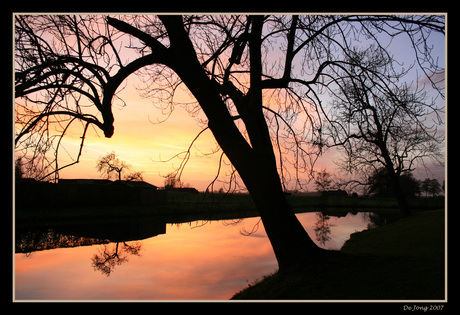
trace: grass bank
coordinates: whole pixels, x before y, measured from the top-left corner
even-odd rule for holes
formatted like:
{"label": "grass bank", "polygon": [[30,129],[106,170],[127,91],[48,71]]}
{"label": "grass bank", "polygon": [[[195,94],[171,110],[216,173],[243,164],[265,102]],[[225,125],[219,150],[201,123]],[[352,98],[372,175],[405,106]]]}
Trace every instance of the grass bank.
{"label": "grass bank", "polygon": [[[235,216],[242,215],[242,217],[259,215],[249,194],[207,194],[201,193],[197,194],[182,192],[168,191],[166,204],[144,205],[133,205],[73,206],[58,207],[54,206],[45,206],[38,204],[26,207],[16,207],[16,219],[20,220],[49,219],[103,218],[112,217],[135,217],[157,215],[176,215],[215,214],[217,219],[222,214]],[[344,197],[326,198],[319,196],[287,196],[288,200],[295,212],[321,211],[327,209],[337,211],[354,211],[397,210],[397,202],[392,198],[381,199]],[[444,207],[444,198],[416,198],[409,200],[409,204],[416,209],[432,209]]]}
{"label": "grass bank", "polygon": [[340,300],[345,299],[362,300],[375,299],[379,300],[434,299],[444,299],[444,210],[434,210],[421,212],[386,226],[353,234],[341,251],[331,252],[322,259],[298,269],[275,273],[254,284],[234,295],[232,299],[245,299],[254,300],[265,299]]}
{"label": "grass bank", "polygon": [[54,221],[96,220],[152,217],[158,217],[174,220],[194,221],[195,220],[208,220],[255,216],[259,214],[258,213],[252,202],[249,195],[231,195],[226,197],[219,195],[212,196],[203,194],[198,194],[179,192],[168,192],[166,204],[142,205],[124,205],[84,206],[68,206],[62,207],[37,205],[33,207],[15,207],[15,218],[17,223],[36,223]]}

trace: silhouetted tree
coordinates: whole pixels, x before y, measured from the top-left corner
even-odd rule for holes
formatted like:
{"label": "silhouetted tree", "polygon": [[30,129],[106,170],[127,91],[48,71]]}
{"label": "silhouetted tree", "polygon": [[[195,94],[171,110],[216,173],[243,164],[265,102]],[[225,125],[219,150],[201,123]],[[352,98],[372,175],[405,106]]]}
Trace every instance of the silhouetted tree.
{"label": "silhouetted tree", "polygon": [[430,190],[431,182],[432,181],[428,178],[424,180],[421,185],[421,189],[424,193],[425,191],[425,196],[428,197],[428,193]]}
{"label": "silhouetted tree", "polygon": [[315,183],[315,187],[317,191],[324,191],[328,190],[331,186],[332,185],[332,181],[331,174],[324,169],[314,173],[313,178]]}
{"label": "silhouetted tree", "polygon": [[437,179],[433,179],[432,182],[430,189],[430,193],[431,193],[433,197],[437,196],[442,190],[441,186],[438,180]]}
{"label": "silhouetted tree", "polygon": [[15,163],[15,180],[23,178],[24,174],[22,167],[22,165],[21,158],[16,158]]}
{"label": "silhouetted tree", "polygon": [[171,189],[176,187],[180,187],[181,185],[180,181],[176,178],[176,174],[177,175],[175,172],[171,172],[165,176],[164,184],[164,188],[167,189]]}
{"label": "silhouetted tree", "polygon": [[[426,92],[417,85],[410,85],[406,83],[398,84],[405,73],[394,70],[394,62],[391,56],[380,46],[371,46],[365,49],[354,49],[350,51],[340,72],[344,82],[334,95],[334,105],[329,116],[329,146],[340,146],[346,157],[341,165],[349,172],[367,172],[383,166],[389,181],[393,194],[397,199],[402,215],[407,217],[410,213],[402,181],[402,176],[415,169],[418,164],[424,165],[425,160],[430,159],[443,165],[443,156],[441,152],[441,147],[444,137],[438,133],[437,126],[443,124],[444,106],[438,106],[434,100],[426,101]],[[433,124],[434,119],[437,123]]]}
{"label": "silhouetted tree", "polygon": [[130,173],[126,175],[125,176],[125,180],[130,181],[143,181],[143,172],[141,171],[137,171],[135,172]]}
{"label": "silhouetted tree", "polygon": [[[154,98],[159,103],[175,107],[174,93],[178,87],[186,87],[196,102],[185,106],[191,113],[202,112],[206,117],[201,134],[207,130],[212,132],[220,148],[238,173],[252,197],[259,212],[281,269],[314,257],[323,252],[313,242],[297,219],[283,193],[283,185],[292,177],[299,186],[303,177],[307,177],[324,146],[321,115],[326,113],[321,100],[325,93],[345,84],[342,72],[354,45],[380,44],[375,32],[390,39],[402,34],[414,42],[414,59],[427,80],[435,84],[434,77],[440,70],[430,57],[429,39],[432,32],[444,33],[444,16],[340,15],[268,16],[264,15],[156,16],[37,16],[15,15],[15,83],[17,135],[15,144],[25,154],[59,148],[58,143],[71,124],[79,122],[82,129],[82,145],[89,124],[100,128],[108,138],[114,134],[113,102],[125,105],[117,96],[117,91],[128,76],[136,72],[145,83],[144,96]],[[49,125],[57,126],[58,135],[51,135]],[[50,159],[50,164],[57,160],[56,152]],[[362,67],[363,72],[378,71]],[[290,172],[289,164],[294,166],[294,175]],[[54,171],[60,170],[56,163]]]}
{"label": "silhouetted tree", "polygon": [[437,179],[432,179],[426,178],[421,184],[421,190],[425,192],[427,197],[429,192],[434,197],[439,194],[442,190],[441,185]]}
{"label": "silhouetted tree", "polygon": [[116,157],[118,156],[112,150],[112,152],[100,157],[98,160],[96,165],[97,171],[101,173],[109,179],[113,178],[116,173],[115,178],[117,178],[120,182],[122,178],[122,173],[127,170],[132,166]]}
{"label": "silhouetted tree", "polygon": [[[391,179],[388,175],[386,168],[380,168],[375,170],[368,180],[368,186],[367,193],[378,197],[395,197],[395,192],[392,183]],[[405,172],[401,174],[399,179],[401,187],[401,193],[406,197],[414,197],[420,195],[421,189],[420,182],[414,178],[412,172]]]}

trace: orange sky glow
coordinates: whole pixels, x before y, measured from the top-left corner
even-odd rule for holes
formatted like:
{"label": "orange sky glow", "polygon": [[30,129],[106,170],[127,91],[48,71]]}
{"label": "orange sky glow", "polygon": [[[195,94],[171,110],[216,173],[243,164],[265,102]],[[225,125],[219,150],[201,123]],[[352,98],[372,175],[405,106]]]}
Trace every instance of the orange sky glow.
{"label": "orange sky glow", "polygon": [[[59,170],[59,178],[71,179],[80,178],[103,178],[104,176],[96,170],[96,162],[98,158],[113,151],[117,154],[119,159],[126,161],[131,167],[130,172],[143,171],[143,180],[160,187],[164,186],[165,176],[178,168],[184,155],[193,140],[205,126],[206,117],[201,110],[190,114],[191,105],[187,108],[183,104],[193,104],[194,99],[185,88],[177,90],[174,99],[176,103],[172,112],[168,104],[155,104],[151,98],[143,98],[137,88],[143,85],[135,74],[129,77],[123,84],[124,88],[119,92],[113,102],[114,125],[115,129],[114,135],[110,138],[105,138],[103,132],[94,126],[90,126],[86,135],[83,150],[78,164]],[[189,160],[181,176],[181,181],[183,185],[194,187],[204,192],[216,176],[218,171],[221,152],[210,130],[205,130],[194,143]],[[59,166],[61,167],[76,160],[80,146],[83,125],[75,122],[66,133],[61,143],[59,154]],[[218,182],[212,187],[216,191],[222,186],[226,191],[232,169],[228,160],[224,158]],[[330,158],[319,159],[315,167],[331,170],[335,167]],[[267,98],[265,103],[275,110],[278,106],[272,98]],[[309,176],[305,174],[301,180],[306,180]],[[290,172],[295,173],[292,166]]]}
{"label": "orange sky glow", "polygon": [[[62,169],[59,173],[59,178],[103,178],[102,174],[98,173],[96,169],[96,162],[98,158],[113,151],[123,160],[131,165],[131,171],[142,171],[144,180],[159,187],[164,185],[165,176],[178,168],[181,164],[183,155],[177,158],[170,159],[176,155],[187,150],[193,140],[204,127],[198,123],[198,119],[205,120],[204,114],[200,111],[196,117],[192,117],[182,105],[175,105],[169,117],[169,108],[163,113],[164,104],[154,104],[152,99],[142,97],[136,87],[140,86],[136,75],[132,75],[127,80],[125,87],[117,96],[124,101],[125,107],[120,102],[114,101],[113,108],[115,132],[112,138],[105,138],[102,132],[95,127],[90,127],[87,133],[83,150],[79,163],[67,168]],[[217,150],[218,146],[210,130],[205,130],[194,144],[190,158],[181,177],[182,184],[196,188],[200,191],[205,191],[217,174],[221,152],[209,155],[207,154]],[[65,135],[59,157],[59,165],[62,166],[75,161],[79,149],[83,127],[77,123]],[[339,171],[336,163],[341,155],[336,151],[326,151],[316,162],[314,169],[324,169],[335,174]],[[214,185],[214,191],[223,186],[226,190],[231,169],[227,162],[223,164],[219,179],[222,180]],[[174,99],[179,103],[193,102],[193,98],[185,91],[180,91]],[[423,171],[415,176],[420,178],[431,177]],[[314,191],[313,182],[306,187],[310,191]],[[308,176],[301,174],[302,180],[307,180]],[[437,174],[443,175],[444,170],[438,170]]]}
{"label": "orange sky glow", "polygon": [[[131,171],[143,171],[144,180],[158,186],[163,186],[164,176],[178,168],[182,161],[180,157],[167,161],[176,155],[187,150],[191,142],[202,129],[183,107],[176,106],[170,117],[164,122],[160,122],[168,117],[155,107],[151,100],[142,98],[136,90],[134,84],[129,86],[118,95],[125,101],[126,106],[113,106],[115,132],[112,138],[105,138],[102,132],[91,127],[86,138],[82,155],[78,164],[60,171],[60,178],[100,178],[101,176],[96,169],[96,162],[99,157],[114,150],[119,158],[132,165]],[[181,178],[182,183],[191,185],[203,191],[216,175],[220,153],[209,156],[203,155],[212,151],[217,145],[210,131],[206,130],[195,143],[191,157]],[[64,146],[74,159],[77,154],[80,143],[80,130],[73,135],[67,136]],[[72,161],[68,154],[61,155],[63,165]],[[130,78],[130,82],[135,81]]]}
{"label": "orange sky glow", "polygon": [[[241,231],[252,230],[259,221],[258,217],[241,220],[207,221],[197,221],[179,224],[166,224],[166,233],[136,241],[126,243],[130,245],[140,244],[139,257],[121,252],[120,256],[128,258],[122,263],[114,266],[109,277],[92,267],[91,258],[105,248],[110,252],[115,252],[115,243],[37,251],[28,254],[17,253],[15,257],[15,294],[17,299],[67,299],[71,300],[82,299],[147,299],[151,300],[174,299],[227,299],[256,279],[275,271],[277,267],[275,256],[262,224],[249,236],[244,236]],[[332,240],[326,244],[321,245],[329,248],[340,248],[353,232],[367,228],[368,221],[365,214],[350,215],[330,219]],[[299,214],[299,220],[310,235],[314,236],[318,218],[316,213]],[[317,238],[312,239],[319,244]]]}
{"label": "orange sky glow", "polygon": [[[139,89],[145,86],[137,73],[130,76],[123,83],[113,103],[113,109],[115,133],[111,138],[105,138],[102,131],[91,125],[86,135],[85,143],[79,163],[70,167],[63,169],[59,172],[59,178],[102,178],[102,174],[98,173],[96,169],[96,162],[98,158],[113,151],[123,160],[132,165],[131,171],[142,171],[144,180],[159,187],[164,185],[165,176],[178,168],[182,162],[181,158],[170,159],[176,155],[187,150],[193,140],[204,127],[206,119],[201,110],[193,113],[194,118],[181,103],[193,103],[194,99],[184,87],[177,89],[174,98],[174,108],[172,112],[168,104],[155,104],[155,99],[141,96]],[[193,145],[190,158],[181,177],[182,183],[196,188],[201,191],[205,190],[215,177],[218,171],[221,151],[214,153],[218,146],[210,130],[205,130]],[[59,155],[59,167],[76,161],[80,145],[83,126],[75,122],[65,135]],[[340,157],[336,150],[330,150],[319,157],[313,168],[318,169],[324,169],[333,174],[338,174],[338,168],[336,164]],[[218,190],[229,178],[231,171],[228,160],[224,159],[224,163],[219,177],[221,181],[216,183],[213,189]],[[436,169],[433,173],[422,171],[414,173],[416,178],[434,177],[441,181],[444,179],[444,167]],[[277,105],[277,96],[268,96],[272,92],[267,92],[266,105],[276,109]],[[308,174],[300,174],[301,180],[306,182]],[[293,166],[289,166],[288,170],[294,174]],[[129,49],[126,58],[135,58],[135,55],[129,56]],[[312,182],[307,189],[314,190]],[[443,45],[438,45],[438,49],[442,50]],[[292,184],[286,188],[294,188]]]}

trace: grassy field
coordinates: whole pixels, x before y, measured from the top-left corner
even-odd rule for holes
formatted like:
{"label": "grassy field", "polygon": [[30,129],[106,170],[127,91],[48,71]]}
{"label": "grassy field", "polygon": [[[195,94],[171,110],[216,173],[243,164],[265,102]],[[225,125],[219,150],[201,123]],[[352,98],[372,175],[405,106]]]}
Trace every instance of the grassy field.
{"label": "grassy field", "polygon": [[252,300],[265,299],[275,300],[280,299],[335,300],[339,299],[368,300],[444,299],[444,210],[434,210],[421,212],[386,226],[353,234],[341,251],[333,252],[319,260],[302,268],[273,274],[254,284],[235,295],[232,299],[248,299]]}

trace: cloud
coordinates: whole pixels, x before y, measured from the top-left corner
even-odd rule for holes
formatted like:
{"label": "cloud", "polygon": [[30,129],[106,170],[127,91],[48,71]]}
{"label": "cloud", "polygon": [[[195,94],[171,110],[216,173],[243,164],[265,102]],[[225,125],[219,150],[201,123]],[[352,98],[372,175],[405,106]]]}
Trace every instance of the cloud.
{"label": "cloud", "polygon": [[432,84],[435,84],[437,89],[443,90],[445,89],[446,77],[445,71],[444,69],[440,71],[428,73],[428,76],[423,76],[419,78],[418,82],[422,85],[427,85],[434,88]]}

